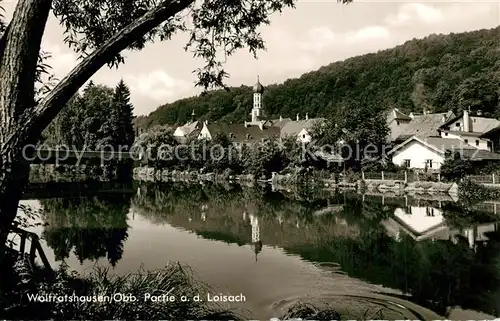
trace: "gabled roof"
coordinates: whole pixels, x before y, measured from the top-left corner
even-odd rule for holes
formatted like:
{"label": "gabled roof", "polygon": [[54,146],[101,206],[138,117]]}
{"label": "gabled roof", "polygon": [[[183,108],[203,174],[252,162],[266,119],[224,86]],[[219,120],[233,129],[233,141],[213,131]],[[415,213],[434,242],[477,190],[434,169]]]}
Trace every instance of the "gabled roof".
{"label": "gabled roof", "polygon": [[400,125],[398,130],[391,134],[392,138],[399,140],[403,140],[415,135],[423,137],[430,136],[435,136],[439,135],[438,130],[445,121],[449,118],[454,116],[454,114],[450,112],[445,113],[440,113],[420,115],[414,117],[409,123]]}
{"label": "gabled roof", "polygon": [[179,126],[179,127],[182,131],[186,137],[192,135],[194,131],[199,130],[202,128],[202,122],[198,121],[192,121],[194,122],[189,122],[183,125],[184,126]]}
{"label": "gabled roof", "polygon": [[477,149],[465,143],[458,139],[443,138],[435,136],[433,137],[426,137],[412,136],[406,140],[402,143],[393,148],[388,154],[392,154],[404,147],[413,141],[416,141],[427,147],[435,152],[443,154],[447,151],[458,151],[461,149],[471,149],[475,151]]}
{"label": "gabled roof", "polygon": [[[481,133],[485,133],[499,126],[500,126],[500,121],[494,118],[485,117],[479,116],[469,116],[470,120],[469,128],[470,132]],[[456,116],[450,119],[441,126],[441,128],[447,127],[451,124],[462,119],[463,117],[463,112],[458,116]]]}
{"label": "gabled roof", "polygon": [[498,126],[486,132],[481,134],[479,137],[484,138],[490,138],[497,137],[500,133],[500,126]]}
{"label": "gabled roof", "polygon": [[390,110],[387,117],[387,121],[390,122],[393,120],[397,120],[410,121],[413,119],[399,111],[399,109],[395,108],[391,110]]}
{"label": "gabled roof", "polygon": [[408,235],[416,241],[421,241],[427,239],[441,239],[439,233],[445,232],[447,237],[449,230],[444,220],[437,224],[424,231],[420,232],[415,231],[412,227],[408,225],[402,220],[396,216],[393,216],[381,222],[384,227],[394,233],[395,232],[403,231],[404,233]]}
{"label": "gabled roof", "polygon": [[311,130],[315,125],[320,123],[325,122],[326,118],[311,118],[313,119],[294,121],[289,121],[282,127],[281,132],[281,137],[284,138],[288,136],[296,136],[303,130],[301,129]]}
{"label": "gabled roof", "polygon": [[478,149],[471,146],[458,139],[454,139],[437,137],[421,137],[413,136],[398,145],[389,152],[388,155],[392,154],[403,148],[411,142],[416,141],[418,142],[439,154],[444,154],[447,152],[455,152],[472,161],[493,160],[500,160],[500,154],[490,152],[486,150]]}
{"label": "gabled roof", "polygon": [[215,122],[207,124],[207,128],[212,138],[218,133],[224,133],[228,135],[229,139],[233,141],[233,142],[244,143],[260,142],[263,139],[267,139],[273,137],[279,138],[280,132],[280,127],[263,127],[263,129],[256,125],[250,125],[246,127],[242,124],[237,124],[219,123]]}

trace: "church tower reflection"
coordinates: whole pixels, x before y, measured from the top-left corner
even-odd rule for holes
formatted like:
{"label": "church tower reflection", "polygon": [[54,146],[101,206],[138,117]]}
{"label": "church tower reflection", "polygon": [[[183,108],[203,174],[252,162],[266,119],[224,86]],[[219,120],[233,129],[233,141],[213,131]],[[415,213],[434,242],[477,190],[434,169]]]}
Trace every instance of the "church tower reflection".
{"label": "church tower reflection", "polygon": [[[252,234],[251,235],[251,248],[253,249],[255,256],[255,261],[258,261],[258,257],[257,259],[258,254],[262,251],[262,246],[263,246],[261,241],[260,234],[259,219],[258,217],[253,215],[254,214],[249,214],[248,216],[250,220]],[[245,211],[243,214],[244,219],[246,218],[247,214]]]}

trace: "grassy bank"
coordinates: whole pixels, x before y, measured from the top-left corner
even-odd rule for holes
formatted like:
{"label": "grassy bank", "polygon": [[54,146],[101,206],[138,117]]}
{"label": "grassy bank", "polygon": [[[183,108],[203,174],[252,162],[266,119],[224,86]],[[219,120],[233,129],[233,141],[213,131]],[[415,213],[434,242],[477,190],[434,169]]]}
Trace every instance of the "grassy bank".
{"label": "grassy bank", "polygon": [[[226,306],[204,300],[197,302],[192,299],[197,295],[204,299],[209,290],[208,286],[195,280],[191,271],[188,267],[177,264],[171,264],[158,271],[142,271],[124,276],[110,276],[104,268],[96,268],[89,274],[84,276],[68,272],[67,268],[63,266],[55,272],[39,270],[32,272],[22,260],[9,260],[14,263],[12,268],[6,268],[5,261],[2,271],[2,278],[6,277],[0,286],[3,293],[0,308],[3,318],[12,319],[165,319],[179,320],[183,319],[228,320],[240,319],[242,316],[232,311]],[[37,295],[41,298],[49,295],[70,298],[54,302],[35,302],[29,298],[33,295]],[[160,296],[164,294],[169,297],[175,297],[175,302],[161,302],[143,301],[147,294],[154,296]],[[103,302],[95,301],[87,302],[91,298],[113,298],[117,293],[122,294],[123,298],[121,302],[119,297],[114,298],[119,301],[107,300]],[[180,299],[184,297],[191,299],[185,302]],[[74,296],[87,300],[76,300]]]}

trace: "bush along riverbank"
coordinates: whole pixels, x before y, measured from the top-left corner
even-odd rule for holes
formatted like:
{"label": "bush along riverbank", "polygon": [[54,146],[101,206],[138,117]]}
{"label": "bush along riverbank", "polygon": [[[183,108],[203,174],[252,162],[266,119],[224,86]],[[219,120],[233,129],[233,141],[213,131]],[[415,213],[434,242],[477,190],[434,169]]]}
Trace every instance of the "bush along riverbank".
{"label": "bush along riverbank", "polygon": [[477,183],[469,179],[463,179],[458,185],[458,192],[459,198],[468,204],[473,204],[481,202],[488,201],[496,200],[500,199],[500,189],[486,186]]}
{"label": "bush along riverbank", "polygon": [[343,174],[329,172],[313,169],[315,168],[289,170],[284,173],[272,173],[270,178],[259,178],[251,174],[242,174],[238,175],[229,170],[219,173],[204,173],[200,171],[186,171],[162,169],[156,169],[152,167],[138,167],[133,169],[133,179],[140,181],[231,181],[247,182],[264,181],[283,186],[302,184],[308,184],[319,185],[328,188],[335,188],[376,191],[382,193],[386,191],[411,192],[414,193],[443,193],[455,195],[458,193],[458,184],[451,182],[441,182],[423,181],[407,183],[393,180],[361,180],[361,174],[352,172]]}
{"label": "bush along riverbank", "polygon": [[[55,271],[44,270],[37,266],[32,270],[24,259],[15,259],[16,253],[9,252],[1,261],[2,282],[0,286],[0,307],[2,317],[9,319],[80,319],[84,320],[115,319],[226,320],[242,320],[251,318],[251,312],[231,309],[229,305],[205,300],[211,291],[209,286],[196,280],[191,269],[178,263],[170,263],[165,268],[155,271],[145,271],[141,270],[136,273],[123,276],[111,276],[107,269],[96,266],[88,275],[80,275],[75,272],[69,272],[68,267],[63,265]],[[341,320],[341,314],[331,309],[319,308],[302,302],[298,302],[284,312],[283,319],[300,318],[306,320]]]}

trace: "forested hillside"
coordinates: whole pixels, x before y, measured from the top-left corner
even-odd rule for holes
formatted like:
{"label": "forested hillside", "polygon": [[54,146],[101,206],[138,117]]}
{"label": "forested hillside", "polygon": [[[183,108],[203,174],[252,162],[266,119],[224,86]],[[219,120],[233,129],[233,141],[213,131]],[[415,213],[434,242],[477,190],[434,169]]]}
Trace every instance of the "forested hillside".
{"label": "forested hillside", "polygon": [[[326,116],[334,109],[341,105],[349,105],[354,102],[356,106],[372,104],[385,108],[397,107],[406,112],[415,111],[420,112],[425,108],[431,111],[458,111],[467,106],[478,109],[482,109],[484,113],[500,117],[499,97],[500,79],[500,28],[465,33],[444,35],[431,35],[423,39],[414,39],[394,48],[333,63],[318,70],[303,75],[299,78],[286,80],[283,84],[266,86],[264,97],[266,114],[271,117],[281,116],[294,118],[297,113],[303,115],[307,112],[310,117],[319,116]],[[241,86],[227,92],[223,90],[213,91],[204,96],[192,97],[161,106],[148,116],[136,120],[144,127],[161,124],[179,124],[190,120],[193,108],[198,119],[233,121],[242,121],[248,117],[252,104],[251,87]]]}

